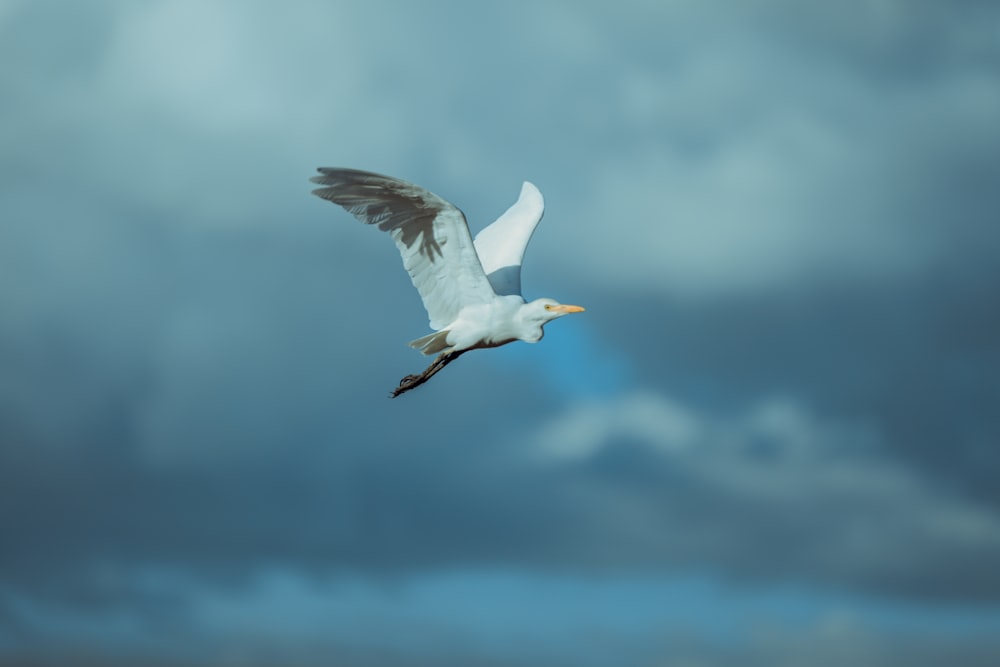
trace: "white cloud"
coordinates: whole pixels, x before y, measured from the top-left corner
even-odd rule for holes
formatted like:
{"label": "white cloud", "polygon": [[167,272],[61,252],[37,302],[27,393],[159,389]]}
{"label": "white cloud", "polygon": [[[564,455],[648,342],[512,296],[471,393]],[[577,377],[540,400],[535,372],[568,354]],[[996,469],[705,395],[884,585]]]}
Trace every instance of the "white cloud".
{"label": "white cloud", "polygon": [[665,398],[649,393],[639,393],[611,403],[592,401],[576,405],[544,426],[538,435],[535,445],[538,455],[547,460],[565,462],[582,460],[594,455],[610,441],[620,437],[633,438],[668,451],[688,448],[702,437],[703,426],[688,409]]}
{"label": "white cloud", "polygon": [[[868,448],[868,455],[874,448],[876,437],[870,430],[851,426],[823,423],[793,400],[785,397],[774,397],[761,401],[735,416],[721,417],[705,413],[657,392],[646,390],[622,395],[606,400],[589,400],[576,403],[541,427],[533,446],[543,459],[565,463],[584,460],[597,454],[605,447],[611,447],[619,439],[642,443],[673,458],[702,457],[707,449],[719,456],[756,457],[760,454],[785,464],[806,460],[826,460],[845,439],[850,446],[849,452],[856,452],[859,444]],[[766,452],[760,452],[756,445],[766,440]]]}
{"label": "white cloud", "polygon": [[[338,95],[352,98],[366,89],[363,66],[336,66],[356,56],[360,46],[348,26],[352,17],[349,8],[332,9],[311,3],[294,3],[280,8],[262,3],[218,2],[207,4],[183,0],[176,2],[153,2],[124,6],[116,20],[103,71],[105,94],[122,102],[135,112],[168,117],[199,130],[228,135],[271,135],[284,129],[296,133],[323,121],[337,123],[348,106],[335,103]],[[318,80],[308,75],[322,69],[324,77]],[[295,40],[282,39],[283,33],[295,34]],[[321,67],[320,59],[329,61],[330,67]]]}

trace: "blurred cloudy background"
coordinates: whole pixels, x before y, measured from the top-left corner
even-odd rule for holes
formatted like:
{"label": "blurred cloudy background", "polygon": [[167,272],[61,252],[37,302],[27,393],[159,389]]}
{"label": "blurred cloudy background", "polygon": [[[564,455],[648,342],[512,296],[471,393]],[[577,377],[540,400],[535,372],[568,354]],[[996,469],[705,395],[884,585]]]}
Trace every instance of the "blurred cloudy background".
{"label": "blurred cloudy background", "polygon": [[[552,666],[995,665],[1000,659],[1000,5],[959,0],[506,2],[0,0],[0,665]],[[552,324],[544,342],[467,355],[421,389],[391,402],[387,390],[425,364],[404,342],[426,333],[426,319],[390,241],[308,192],[316,166],[350,166],[392,174],[424,185],[460,205],[477,231],[513,202],[525,178],[542,188],[548,210],[526,257],[525,293],[585,305],[588,313]]]}

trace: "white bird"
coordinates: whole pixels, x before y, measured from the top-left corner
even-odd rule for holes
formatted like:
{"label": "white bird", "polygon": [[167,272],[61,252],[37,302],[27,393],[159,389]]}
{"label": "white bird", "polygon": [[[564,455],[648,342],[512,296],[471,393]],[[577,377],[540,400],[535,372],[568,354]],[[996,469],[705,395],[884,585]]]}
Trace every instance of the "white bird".
{"label": "white bird", "polygon": [[544,298],[528,302],[521,296],[520,275],[524,250],[545,209],[542,195],[534,185],[524,181],[518,201],[473,239],[463,212],[451,203],[418,186],[399,179],[360,170],[336,168],[319,168],[320,175],[310,179],[323,187],[313,190],[315,195],[339,205],[362,222],[388,232],[397,245],[405,267],[423,301],[433,333],[409,343],[426,355],[441,353],[422,374],[406,376],[392,393],[393,397],[420,385],[467,350],[500,346],[518,340],[533,343],[541,340],[545,323],[569,313],[584,312],[584,308]]}

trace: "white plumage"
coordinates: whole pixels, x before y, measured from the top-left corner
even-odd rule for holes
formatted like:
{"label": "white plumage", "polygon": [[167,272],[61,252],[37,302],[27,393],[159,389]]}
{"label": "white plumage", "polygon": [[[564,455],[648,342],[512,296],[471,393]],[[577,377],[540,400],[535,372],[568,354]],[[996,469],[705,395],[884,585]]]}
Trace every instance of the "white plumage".
{"label": "white plumage", "polygon": [[518,201],[495,221],[477,234],[474,243],[478,257],[495,293],[499,295],[521,295],[520,275],[524,252],[531,237],[544,212],[544,201],[540,191],[531,183],[527,181],[523,183]]}
{"label": "white plumage", "polygon": [[518,201],[473,240],[464,214],[454,205],[423,188],[393,177],[353,169],[321,168],[312,181],[323,186],[312,193],[341,206],[359,220],[389,233],[398,247],[404,265],[422,299],[434,333],[410,343],[425,354],[443,353],[421,376],[407,376],[394,396],[423,382],[466,350],[502,345],[517,340],[536,342],[542,338],[544,323],[566,314],[583,311],[582,307],[563,305],[551,299],[539,299],[527,304],[521,295],[520,274],[524,250],[545,209],[542,195],[532,183],[524,182]]}

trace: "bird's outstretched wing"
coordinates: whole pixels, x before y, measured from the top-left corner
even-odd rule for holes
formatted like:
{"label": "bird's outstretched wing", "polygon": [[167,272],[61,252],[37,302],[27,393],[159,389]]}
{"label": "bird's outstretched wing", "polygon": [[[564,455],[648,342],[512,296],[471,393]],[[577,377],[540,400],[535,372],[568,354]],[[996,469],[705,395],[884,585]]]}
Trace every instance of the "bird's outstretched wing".
{"label": "bird's outstretched wing", "polygon": [[502,295],[521,294],[521,266],[525,249],[544,211],[544,201],[539,190],[531,182],[524,182],[518,201],[493,223],[481,231],[475,238],[474,244],[481,263],[495,292]]}
{"label": "bird's outstretched wing", "polygon": [[404,265],[421,297],[430,319],[430,327],[438,331],[454,321],[463,306],[491,302],[494,294],[476,252],[464,214],[454,205],[426,190],[403,180],[365,171],[335,168],[319,168],[320,175],[313,177],[312,181],[323,186],[313,191],[315,195],[339,205],[364,223],[375,225],[392,236],[401,254]]}

